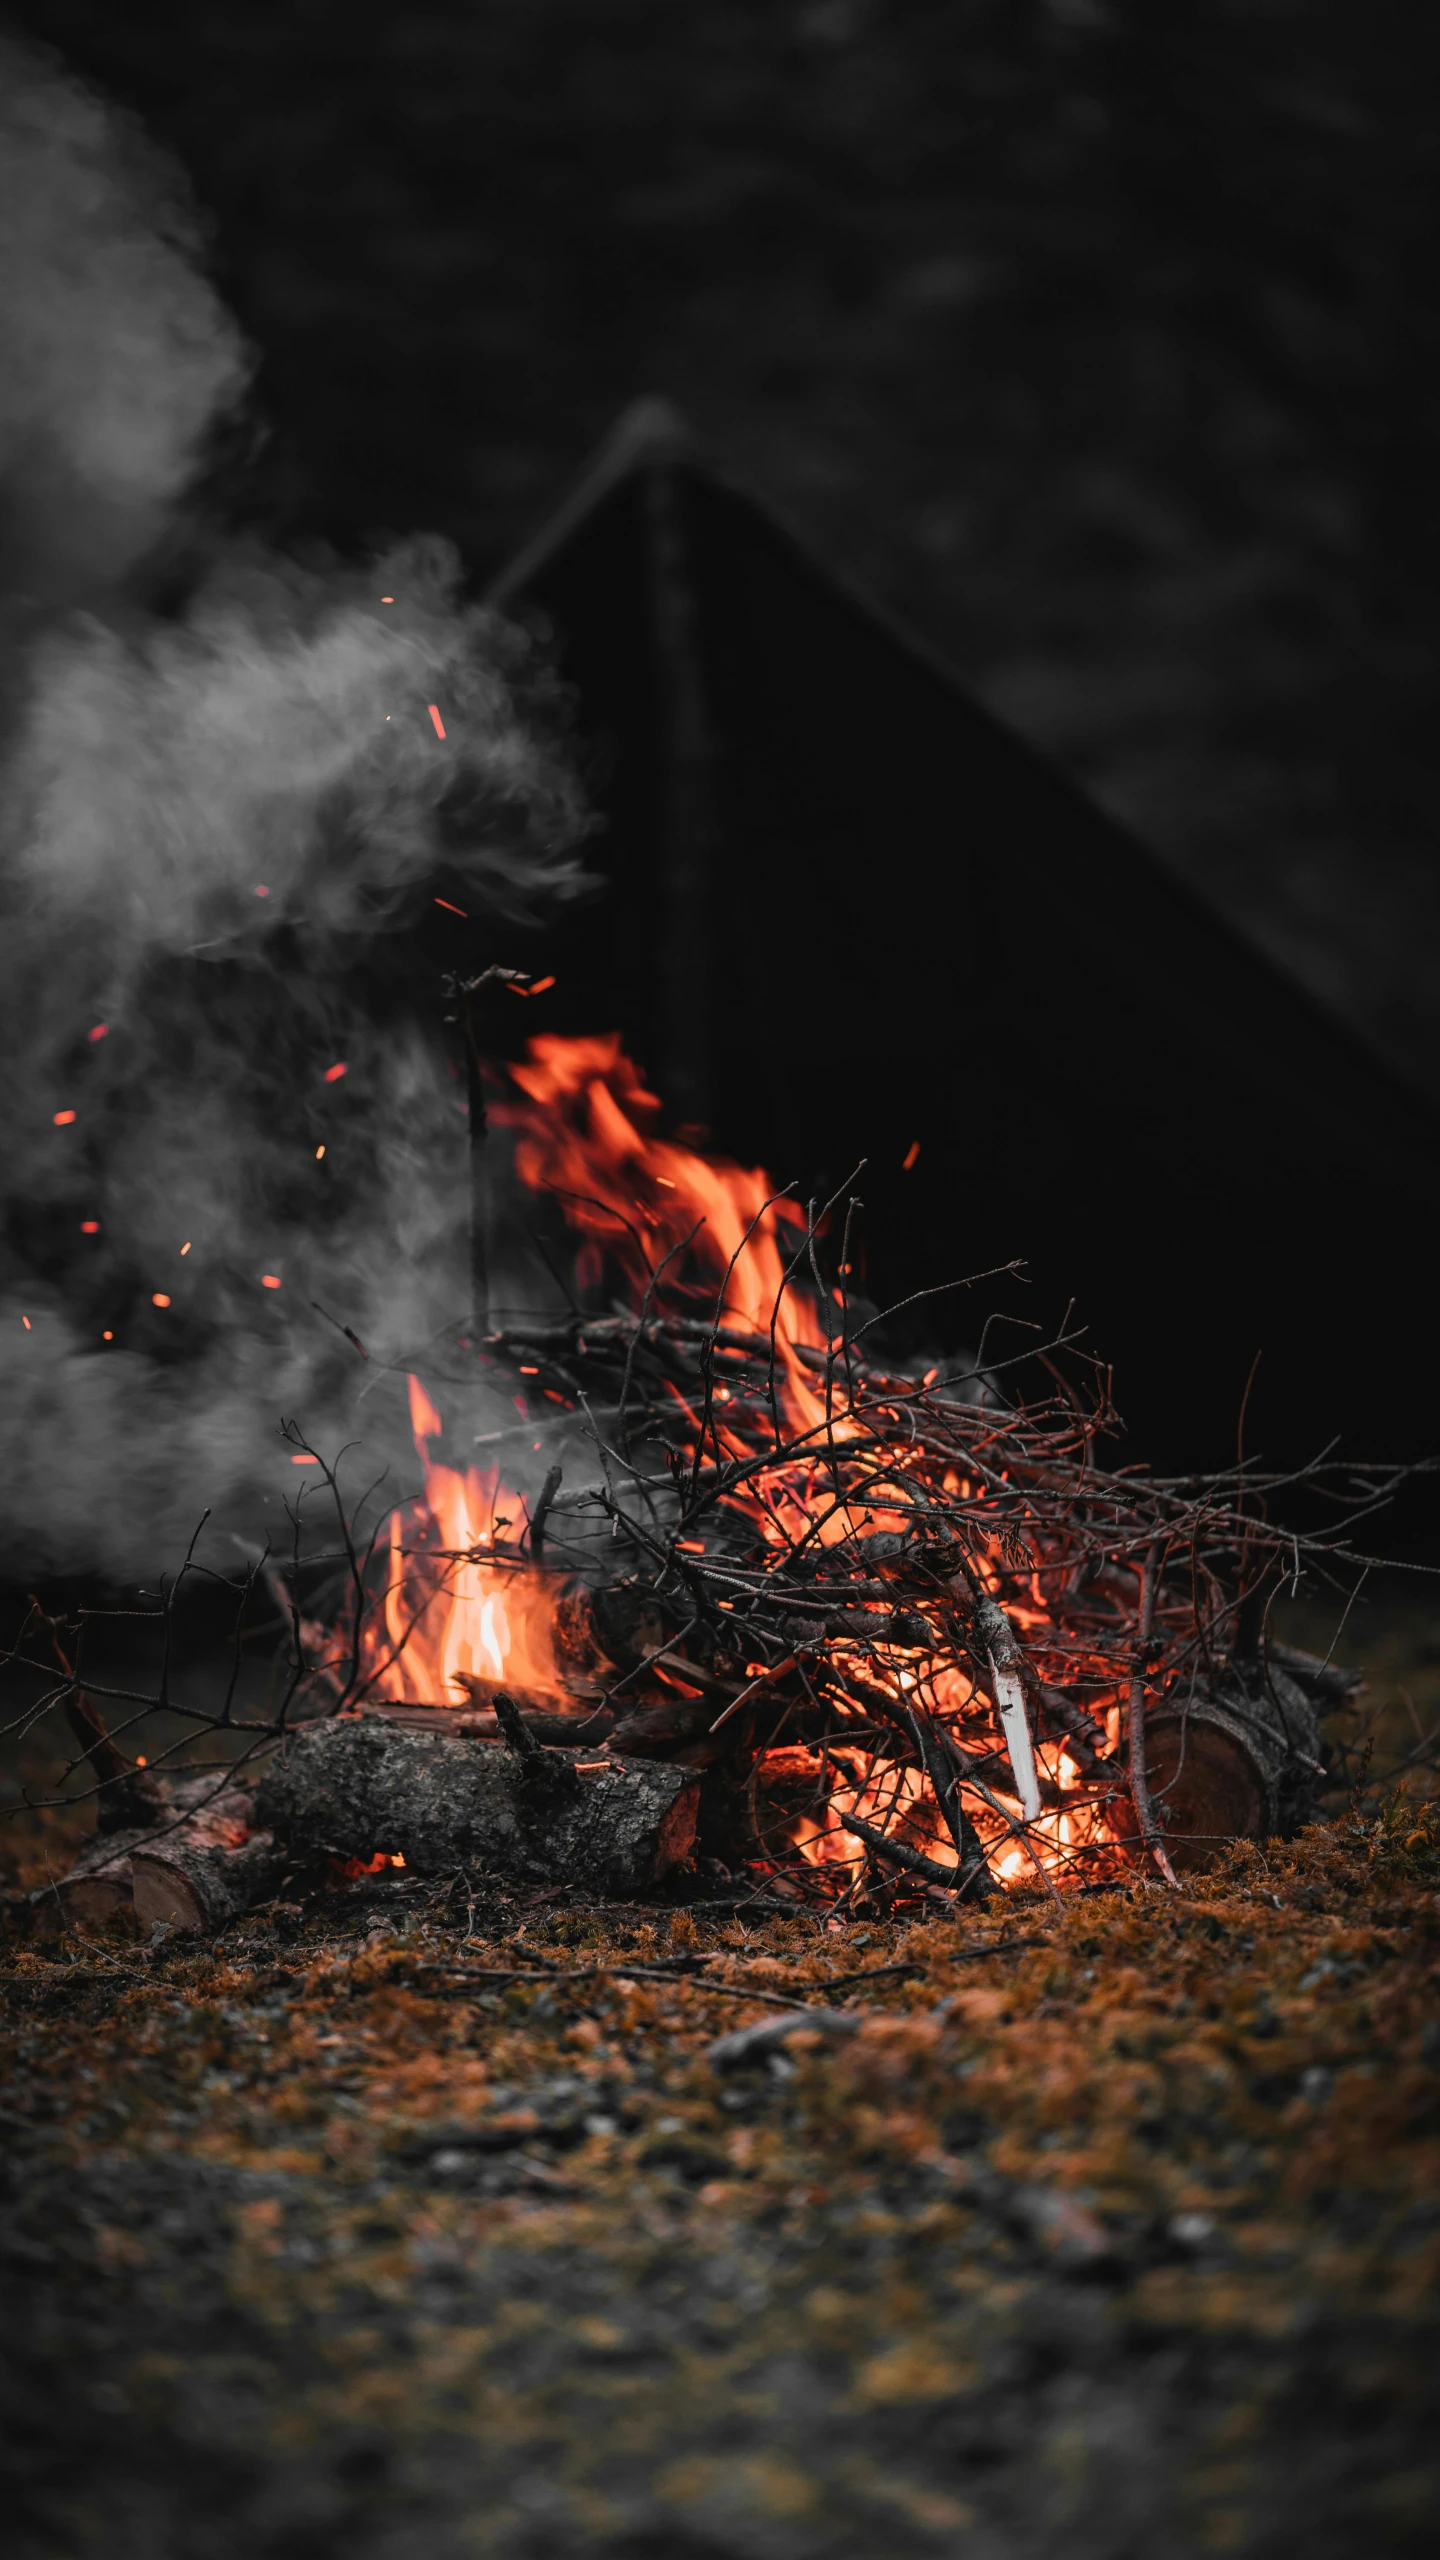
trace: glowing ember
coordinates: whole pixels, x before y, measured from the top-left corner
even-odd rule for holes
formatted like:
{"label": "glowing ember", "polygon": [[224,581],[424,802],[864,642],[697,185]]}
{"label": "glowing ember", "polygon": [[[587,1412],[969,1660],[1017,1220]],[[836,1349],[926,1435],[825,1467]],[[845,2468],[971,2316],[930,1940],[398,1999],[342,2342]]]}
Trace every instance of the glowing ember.
{"label": "glowing ember", "polygon": [[283,1284],[279,1275],[265,1274],[261,1276],[261,1286],[271,1290],[279,1290]]}
{"label": "glowing ember", "polygon": [[88,1040],[93,1043],[97,1042],[107,1036],[109,1025],[103,1021],[93,1026],[87,1035]]}
{"label": "glowing ember", "polygon": [[335,1083],[346,1075],[348,1071],[346,1062],[338,1061],[325,1070],[323,1080],[328,1084]]}
{"label": "glowing ember", "polygon": [[434,899],[435,904],[464,919],[468,920],[467,911],[461,909],[449,901],[437,895]]}
{"label": "glowing ember", "polygon": [[444,739],[446,734],[439,710],[436,705],[432,704],[428,706],[430,717],[436,733],[439,738]]}
{"label": "glowing ember", "polygon": [[159,1309],[168,1309],[172,1303],[169,1295],[161,1292],[152,1293],[152,1304]]}
{"label": "glowing ember", "polygon": [[100,1230],[99,1222],[94,1220],[82,1221],[80,1230],[82,1234],[91,1235],[98,1234]]}
{"label": "glowing ember", "polygon": [[71,1108],[56,1112],[53,1116],[53,1124],[58,1127],[71,1125],[77,1120],[77,1112]]}

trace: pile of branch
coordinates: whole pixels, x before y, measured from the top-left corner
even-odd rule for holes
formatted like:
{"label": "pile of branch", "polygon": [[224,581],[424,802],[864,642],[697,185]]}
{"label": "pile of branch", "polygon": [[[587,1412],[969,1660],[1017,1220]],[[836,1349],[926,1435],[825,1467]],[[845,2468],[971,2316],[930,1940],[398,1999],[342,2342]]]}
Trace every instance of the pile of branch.
{"label": "pile of branch", "polygon": [[[1105,1385],[1058,1340],[1009,1368],[977,1357],[919,1375],[870,1354],[875,1319],[846,1298],[846,1259],[822,1273],[823,1221],[812,1211],[765,1326],[736,1322],[726,1297],[645,1260],[634,1309],[530,1320],[474,1344],[449,1384],[513,1383],[547,1399],[564,1450],[533,1507],[490,1525],[481,1550],[446,1550],[421,1500],[404,1512],[401,1596],[413,1627],[463,1564],[544,1587],[562,1671],[557,1693],[516,1699],[472,1675],[462,1697],[396,1704],[392,1542],[349,1517],[333,1467],[290,1425],[292,1445],[315,1458],[334,1508],[334,1541],[315,1554],[300,1537],[284,1570],[270,1561],[238,1581],[236,1657],[254,1604],[278,1588],[288,1624],[280,1689],[264,1712],[201,1714],[171,1695],[98,1688],[37,1611],[9,1662],[60,1673],[30,1716],[66,1704],[103,1818],[64,1893],[85,1911],[128,1889],[141,1915],[211,1925],[300,1857],[397,1855],[422,1874],[479,1866],[633,1893],[689,1855],[698,1815],[702,1847],[821,1899],[891,1882],[967,1897],[1031,1876],[1053,1891],[1143,1867],[1172,1881],[1237,1835],[1260,1836],[1304,1819],[1325,1772],[1320,1717],[1355,1686],[1349,1674],[1285,1649],[1269,1631],[1280,1588],[1370,1568],[1355,1535],[1401,1478],[1327,1460],[1286,1478],[1250,1466],[1190,1479],[1107,1471],[1100,1456],[1114,1422]],[[228,1766],[195,1779],[184,1736],[140,1789],[124,1736],[158,1707],[223,1746]],[[1280,1512],[1301,1499],[1330,1526],[1286,1526]]]}

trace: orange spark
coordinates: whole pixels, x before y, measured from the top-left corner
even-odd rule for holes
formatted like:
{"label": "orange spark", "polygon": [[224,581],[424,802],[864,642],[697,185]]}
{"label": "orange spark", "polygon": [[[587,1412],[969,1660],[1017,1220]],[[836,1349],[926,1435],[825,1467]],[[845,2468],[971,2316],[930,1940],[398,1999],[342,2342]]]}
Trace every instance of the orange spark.
{"label": "orange spark", "polygon": [[161,1309],[168,1309],[172,1303],[168,1294],[158,1293],[152,1293],[152,1304]]}
{"label": "orange spark", "polygon": [[147,1766],[147,1757],[142,1753],[137,1753],[135,1765],[142,1768]]}
{"label": "orange spark", "polygon": [[100,1022],[91,1028],[87,1036],[89,1041],[93,1043],[98,1041],[107,1035],[109,1027],[108,1023]]}
{"label": "orange spark", "polygon": [[261,1276],[261,1285],[269,1289],[279,1290],[282,1285],[282,1279],[276,1275],[265,1274]]}
{"label": "orange spark", "polygon": [[29,1317],[22,1315],[21,1321],[24,1328],[28,1331],[33,1329]]}
{"label": "orange spark", "polygon": [[260,885],[255,888],[254,894],[260,898],[266,898],[270,893],[268,886]]}
{"label": "orange spark", "polygon": [[439,710],[436,705],[432,704],[428,706],[431,719],[436,733],[439,738],[444,739],[446,734]]}
{"label": "orange spark", "polygon": [[102,1335],[102,1339],[108,1342],[113,1340],[113,1331],[106,1329]]}
{"label": "orange spark", "polygon": [[292,1455],[290,1463],[297,1466],[306,1466],[319,1463],[318,1458],[307,1453]]}
{"label": "orange spark", "polygon": [[555,985],[556,979],[553,973],[540,979],[532,984],[528,991],[532,996],[537,995],[546,991]]}
{"label": "orange spark", "polygon": [[191,1241],[186,1241],[180,1249],[181,1257],[187,1255],[192,1248]]}
{"label": "orange spark", "polygon": [[467,911],[462,910],[451,902],[444,899],[437,895],[434,899],[434,903],[468,921]]}
{"label": "orange spark", "polygon": [[384,596],[379,600],[384,604],[391,604],[396,600],[391,596]]}
{"label": "orange spark", "polygon": [[99,1233],[99,1222],[93,1220],[82,1222],[80,1231],[84,1234],[90,1235]]}
{"label": "orange spark", "polygon": [[326,1146],[322,1143],[316,1150],[316,1160],[318,1161],[324,1158],[326,1151]]}
{"label": "orange spark", "polygon": [[344,1077],[348,1071],[346,1063],[342,1061],[332,1064],[324,1073],[324,1082],[333,1083]]}
{"label": "orange spark", "polygon": [[77,1115],[76,1111],[72,1108],[61,1110],[53,1115],[54,1125],[58,1127],[70,1125],[75,1122]]}
{"label": "orange spark", "polygon": [[688,1540],[676,1540],[677,1551],[694,1554],[703,1554],[705,1550],[704,1542],[700,1542]]}
{"label": "orange spark", "polygon": [[917,1139],[912,1141],[904,1159],[901,1170],[908,1171],[913,1169],[921,1150],[921,1142]]}

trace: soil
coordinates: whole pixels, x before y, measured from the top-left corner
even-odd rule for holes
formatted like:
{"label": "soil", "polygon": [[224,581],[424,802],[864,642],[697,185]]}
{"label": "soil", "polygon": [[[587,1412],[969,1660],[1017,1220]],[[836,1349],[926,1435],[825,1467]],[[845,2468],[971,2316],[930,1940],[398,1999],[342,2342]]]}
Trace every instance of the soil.
{"label": "soil", "polygon": [[[235,1923],[217,1938],[16,1938],[4,1954],[4,2392],[12,2549],[25,2560],[227,2560],[426,2559],[797,2560],[883,2551],[978,2555],[1403,2553],[1433,2550],[1440,2490],[1440,1809],[1401,1794],[1282,1844],[1239,1850],[1177,1894],[1139,1883],[1055,1906],[1028,1892],[969,1915],[834,1925],[760,1908],[607,1905],[377,1877]],[[867,2012],[854,2034],[806,2032],[727,2071],[709,2057],[719,2035],[786,2014],[783,1997]]]}

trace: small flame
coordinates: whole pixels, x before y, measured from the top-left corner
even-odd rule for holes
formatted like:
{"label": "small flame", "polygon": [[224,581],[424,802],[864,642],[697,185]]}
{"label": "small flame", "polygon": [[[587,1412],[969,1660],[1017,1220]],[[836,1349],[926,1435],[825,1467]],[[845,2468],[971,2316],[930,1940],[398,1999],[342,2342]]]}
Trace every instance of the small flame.
{"label": "small flame", "polygon": [[381,1624],[368,1636],[366,1670],[371,1690],[397,1701],[452,1707],[465,1704],[468,1682],[511,1682],[526,1692],[568,1702],[558,1676],[552,1641],[552,1596],[546,1579],[503,1543],[503,1530],[524,1512],[524,1503],[501,1484],[497,1470],[458,1469],[431,1457],[429,1444],[443,1436],[444,1421],[418,1376],[408,1380],[410,1420],[426,1478],[424,1496],[392,1512]]}

